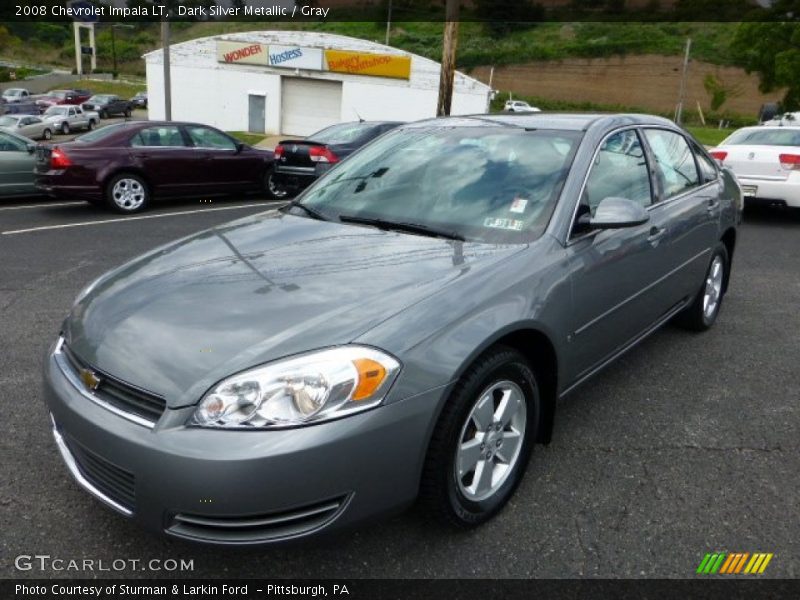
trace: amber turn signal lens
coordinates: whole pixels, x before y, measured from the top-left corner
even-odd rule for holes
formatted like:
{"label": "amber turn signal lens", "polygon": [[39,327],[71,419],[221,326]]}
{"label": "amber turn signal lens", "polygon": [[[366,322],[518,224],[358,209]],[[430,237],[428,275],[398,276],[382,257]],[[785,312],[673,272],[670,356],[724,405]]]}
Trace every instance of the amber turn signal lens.
{"label": "amber turn signal lens", "polygon": [[355,401],[370,398],[379,387],[386,377],[386,369],[379,363],[373,360],[364,358],[352,360],[357,370],[359,378],[358,383],[351,399]]}

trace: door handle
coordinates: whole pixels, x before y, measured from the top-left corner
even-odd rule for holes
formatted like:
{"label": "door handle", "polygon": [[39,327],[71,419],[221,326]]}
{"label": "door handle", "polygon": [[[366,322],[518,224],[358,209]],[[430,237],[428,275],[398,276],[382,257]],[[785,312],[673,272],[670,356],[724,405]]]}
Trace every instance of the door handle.
{"label": "door handle", "polygon": [[665,227],[652,226],[649,232],[648,241],[649,242],[654,245],[665,235],[667,231]]}
{"label": "door handle", "polygon": [[720,201],[718,197],[712,197],[708,199],[707,206],[707,210],[710,212],[714,211],[720,205]]}

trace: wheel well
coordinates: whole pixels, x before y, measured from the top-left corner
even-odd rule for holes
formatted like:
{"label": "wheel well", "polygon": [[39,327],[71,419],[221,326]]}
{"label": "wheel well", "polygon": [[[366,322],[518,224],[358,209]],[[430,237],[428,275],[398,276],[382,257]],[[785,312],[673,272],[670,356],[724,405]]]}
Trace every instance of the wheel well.
{"label": "wheel well", "polygon": [[736,240],[736,232],[734,228],[728,228],[723,235],[721,239],[726,248],[728,256],[728,271],[725,278],[724,289],[723,291],[727,291],[727,289],[730,278],[731,267],[733,259]]}
{"label": "wheel well", "polygon": [[536,374],[540,390],[542,402],[542,413],[536,441],[545,444],[549,443],[552,436],[557,398],[558,370],[558,362],[556,352],[549,338],[540,331],[528,329],[514,331],[497,340],[495,344],[513,348],[524,356]]}

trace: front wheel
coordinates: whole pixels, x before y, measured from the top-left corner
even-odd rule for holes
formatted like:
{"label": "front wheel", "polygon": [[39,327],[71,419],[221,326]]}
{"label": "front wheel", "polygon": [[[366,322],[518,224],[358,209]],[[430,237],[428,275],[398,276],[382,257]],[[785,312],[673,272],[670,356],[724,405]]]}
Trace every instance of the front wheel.
{"label": "front wheel", "polygon": [[43,132],[42,136],[44,140],[51,140],[53,135],[51,130],[48,128],[49,129],[44,129]]}
{"label": "front wheel", "polygon": [[442,412],[429,445],[421,485],[421,500],[436,519],[461,528],[474,527],[488,520],[505,506],[521,480],[531,453],[539,422],[541,400],[535,373],[521,354],[511,348],[499,347],[486,353],[473,364],[456,385]]}
{"label": "front wheel", "polygon": [[120,213],[129,214],[142,211],[149,204],[149,191],[146,184],[140,176],[129,173],[123,173],[112,178],[109,182],[106,188],[106,201],[110,208]]}
{"label": "front wheel", "polygon": [[129,109],[128,109],[124,111],[124,114],[125,118],[130,118],[132,114],[132,111]]}
{"label": "front wheel", "polygon": [[275,199],[286,199],[289,195],[289,191],[274,180],[274,171],[269,168],[265,176],[265,183],[264,188],[269,197]]}
{"label": "front wheel", "polygon": [[724,296],[729,269],[729,259],[727,249],[722,243],[713,252],[703,283],[692,304],[679,314],[676,321],[682,327],[695,331],[704,331],[709,329],[715,322],[721,308],[721,304]]}
{"label": "front wheel", "polygon": [[102,110],[98,112],[98,115],[100,119],[104,119],[108,118],[108,114],[106,111]]}

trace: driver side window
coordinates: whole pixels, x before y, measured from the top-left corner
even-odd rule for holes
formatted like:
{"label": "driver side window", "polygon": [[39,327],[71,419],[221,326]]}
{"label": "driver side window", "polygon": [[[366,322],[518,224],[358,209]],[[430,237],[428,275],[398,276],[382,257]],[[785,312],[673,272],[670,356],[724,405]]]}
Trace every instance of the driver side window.
{"label": "driver side window", "polygon": [[642,144],[636,131],[632,129],[613,134],[603,141],[592,166],[581,200],[578,216],[588,213],[594,215],[597,207],[602,200],[608,197],[619,197],[626,198],[647,207],[652,204],[652,193],[648,167]]}

